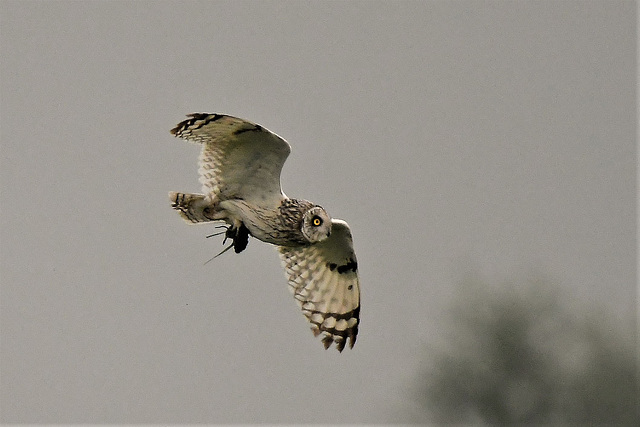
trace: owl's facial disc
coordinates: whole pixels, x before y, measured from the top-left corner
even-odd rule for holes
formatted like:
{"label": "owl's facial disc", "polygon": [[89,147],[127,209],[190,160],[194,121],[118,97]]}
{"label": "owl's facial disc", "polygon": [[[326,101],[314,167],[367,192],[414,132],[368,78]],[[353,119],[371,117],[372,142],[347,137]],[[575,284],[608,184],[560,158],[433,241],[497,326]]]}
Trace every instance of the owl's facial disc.
{"label": "owl's facial disc", "polygon": [[329,237],[331,232],[331,219],[325,210],[319,206],[315,206],[304,213],[301,232],[310,243],[314,243],[322,241]]}

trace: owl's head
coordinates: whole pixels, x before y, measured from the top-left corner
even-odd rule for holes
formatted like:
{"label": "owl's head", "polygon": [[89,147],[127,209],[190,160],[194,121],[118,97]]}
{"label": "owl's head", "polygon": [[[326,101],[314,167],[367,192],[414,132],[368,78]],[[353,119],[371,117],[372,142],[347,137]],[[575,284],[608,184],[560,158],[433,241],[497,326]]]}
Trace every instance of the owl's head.
{"label": "owl's head", "polygon": [[319,206],[314,206],[304,213],[302,222],[301,231],[305,238],[311,243],[321,242],[329,237],[331,232],[331,219],[325,210]]}

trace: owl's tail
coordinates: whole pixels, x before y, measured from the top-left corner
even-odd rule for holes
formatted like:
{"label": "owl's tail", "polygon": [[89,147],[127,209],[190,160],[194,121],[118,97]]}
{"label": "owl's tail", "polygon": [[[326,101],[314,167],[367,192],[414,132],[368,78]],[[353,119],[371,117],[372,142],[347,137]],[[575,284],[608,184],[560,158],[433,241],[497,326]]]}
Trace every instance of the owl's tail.
{"label": "owl's tail", "polygon": [[188,223],[193,224],[213,221],[216,220],[207,209],[211,204],[205,200],[205,196],[201,194],[189,194],[174,192],[169,192],[169,200],[170,198],[172,208],[176,209],[184,220]]}

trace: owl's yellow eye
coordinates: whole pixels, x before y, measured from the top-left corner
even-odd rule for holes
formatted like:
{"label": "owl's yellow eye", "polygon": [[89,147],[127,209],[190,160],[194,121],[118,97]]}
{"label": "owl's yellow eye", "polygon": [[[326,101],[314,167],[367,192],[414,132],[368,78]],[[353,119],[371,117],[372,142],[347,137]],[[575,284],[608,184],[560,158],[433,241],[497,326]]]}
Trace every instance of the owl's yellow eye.
{"label": "owl's yellow eye", "polygon": [[322,219],[319,217],[315,216],[312,220],[312,224],[317,227],[318,225],[319,227],[322,223]]}

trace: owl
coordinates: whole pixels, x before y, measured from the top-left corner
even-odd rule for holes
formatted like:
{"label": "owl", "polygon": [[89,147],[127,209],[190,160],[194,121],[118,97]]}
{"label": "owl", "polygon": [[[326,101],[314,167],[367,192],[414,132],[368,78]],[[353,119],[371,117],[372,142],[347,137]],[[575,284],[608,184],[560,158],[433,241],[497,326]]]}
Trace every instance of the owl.
{"label": "owl", "polygon": [[223,245],[228,239],[232,242],[218,256],[232,248],[238,254],[247,247],[250,236],[277,247],[290,289],[316,337],[320,335],[326,350],[333,342],[341,353],[348,341],[350,349],[355,344],[359,325],[360,293],[356,259],[350,229],[346,222],[331,218],[324,208],[306,200],[286,197],[281,188],[279,176],[292,147],[285,140],[260,125],[228,115],[201,113],[194,113],[170,131],[176,137],[203,145],[199,160],[199,173],[203,194],[169,193],[171,205],[189,225],[216,222],[223,223],[224,231],[212,235],[224,234]]}

